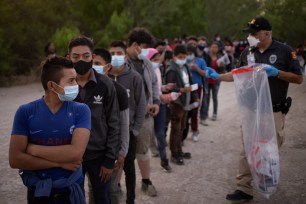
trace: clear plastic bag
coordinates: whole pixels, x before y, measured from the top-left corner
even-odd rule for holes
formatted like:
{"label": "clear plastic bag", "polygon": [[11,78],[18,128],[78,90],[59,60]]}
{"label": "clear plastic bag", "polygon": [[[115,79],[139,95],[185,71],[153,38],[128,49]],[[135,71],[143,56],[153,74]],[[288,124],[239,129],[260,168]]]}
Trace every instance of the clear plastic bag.
{"label": "clear plastic bag", "polygon": [[268,65],[263,64],[254,64],[246,67],[242,67],[234,70],[232,72],[236,89],[237,99],[241,117],[244,146],[248,162],[257,191],[267,198],[269,198],[272,194],[276,192],[280,174],[279,157],[274,120],[273,111],[268,80],[266,72],[262,68]]}

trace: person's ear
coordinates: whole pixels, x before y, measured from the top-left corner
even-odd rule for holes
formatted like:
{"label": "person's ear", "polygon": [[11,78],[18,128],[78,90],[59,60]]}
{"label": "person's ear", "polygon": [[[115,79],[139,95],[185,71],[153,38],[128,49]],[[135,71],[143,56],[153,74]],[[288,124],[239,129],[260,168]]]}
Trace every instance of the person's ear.
{"label": "person's ear", "polygon": [[48,90],[55,91],[55,87],[54,82],[50,81],[49,82],[48,80],[47,85]]}
{"label": "person's ear", "polygon": [[96,56],[96,54],[92,54],[92,58],[93,60]]}

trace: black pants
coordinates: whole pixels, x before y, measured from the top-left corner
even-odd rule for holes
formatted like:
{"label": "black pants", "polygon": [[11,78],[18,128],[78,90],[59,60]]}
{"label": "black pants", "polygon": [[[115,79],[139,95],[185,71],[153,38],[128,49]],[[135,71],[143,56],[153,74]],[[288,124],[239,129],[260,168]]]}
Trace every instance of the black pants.
{"label": "black pants", "polygon": [[136,147],[136,140],[135,136],[131,133],[130,132],[130,136],[129,147],[128,152],[125,159],[124,166],[125,177],[127,194],[127,198],[126,203],[129,204],[134,204],[135,197],[136,179],[135,165]]}
{"label": "black pants", "polygon": [[100,171],[103,159],[105,158],[101,157],[96,159],[88,161],[85,161],[82,163],[83,167],[83,174],[85,178],[85,174],[87,171],[92,187],[92,188],[94,199],[95,204],[110,204],[111,202],[110,196],[109,192],[111,184],[111,179],[109,179],[106,183],[102,182],[100,177],[99,176]]}
{"label": "black pants", "polygon": [[48,197],[34,197],[34,195],[35,191],[28,188],[27,196],[28,204],[70,204],[69,195],[69,191],[67,190],[66,192],[60,193],[50,193],[52,194]]}

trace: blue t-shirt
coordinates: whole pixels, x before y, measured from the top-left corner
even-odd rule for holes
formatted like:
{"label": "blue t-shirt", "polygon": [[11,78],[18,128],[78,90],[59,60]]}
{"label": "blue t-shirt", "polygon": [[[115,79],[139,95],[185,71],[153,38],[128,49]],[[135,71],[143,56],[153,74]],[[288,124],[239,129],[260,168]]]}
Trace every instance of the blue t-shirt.
{"label": "blue t-shirt", "polygon": [[[85,104],[75,102],[65,101],[56,113],[52,113],[46,104],[43,98],[37,100],[24,105],[20,106],[15,115],[12,131],[12,135],[23,135],[28,137],[28,143],[46,146],[58,146],[72,143],[71,142],[73,130],[76,128],[84,128],[91,129],[91,115],[89,107]],[[41,179],[51,178],[53,181],[62,178],[68,178],[72,172],[61,168],[51,168],[49,169],[30,171],[35,173],[35,175]]]}
{"label": "blue t-shirt", "polygon": [[[192,76],[193,84],[197,84],[196,83],[201,86],[203,85],[202,78],[202,76],[195,71],[196,70],[190,69],[191,71]],[[202,58],[196,57],[196,60],[195,58],[194,64],[196,64],[201,70],[205,70],[207,66],[205,60]],[[187,62],[188,64],[190,63],[188,62]]]}

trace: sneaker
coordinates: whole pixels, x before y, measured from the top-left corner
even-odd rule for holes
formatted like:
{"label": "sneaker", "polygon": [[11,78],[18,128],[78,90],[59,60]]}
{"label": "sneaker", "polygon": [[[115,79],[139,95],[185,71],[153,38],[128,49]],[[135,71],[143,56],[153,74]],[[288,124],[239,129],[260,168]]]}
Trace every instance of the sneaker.
{"label": "sneaker", "polygon": [[172,156],[171,159],[172,162],[178,165],[184,165],[184,160],[182,156]]}
{"label": "sneaker", "polygon": [[181,152],[180,155],[182,157],[185,159],[191,159],[191,153],[189,152]]}
{"label": "sneaker", "polygon": [[142,191],[147,192],[149,196],[153,197],[157,196],[157,192],[155,188],[151,182],[151,184],[147,184],[143,182],[142,183],[142,188],[141,186]]}
{"label": "sneaker", "polygon": [[203,120],[200,120],[200,124],[204,126],[208,126],[208,124],[207,119]]}
{"label": "sneaker", "polygon": [[216,121],[217,119],[217,115],[215,114],[213,114],[212,119],[212,121]]}
{"label": "sneaker", "polygon": [[237,189],[234,193],[230,194],[229,193],[226,197],[227,200],[234,201],[249,201],[253,199],[253,196],[245,193],[242,191],[238,190]]}
{"label": "sneaker", "polygon": [[168,159],[163,160],[161,162],[161,166],[165,172],[169,173],[172,172],[172,169],[169,165]]}
{"label": "sneaker", "polygon": [[193,133],[192,137],[194,142],[198,142],[199,140],[199,138],[200,134],[198,130],[194,132]]}
{"label": "sneaker", "polygon": [[155,149],[153,150],[151,150],[152,157],[159,157],[159,152]]}

